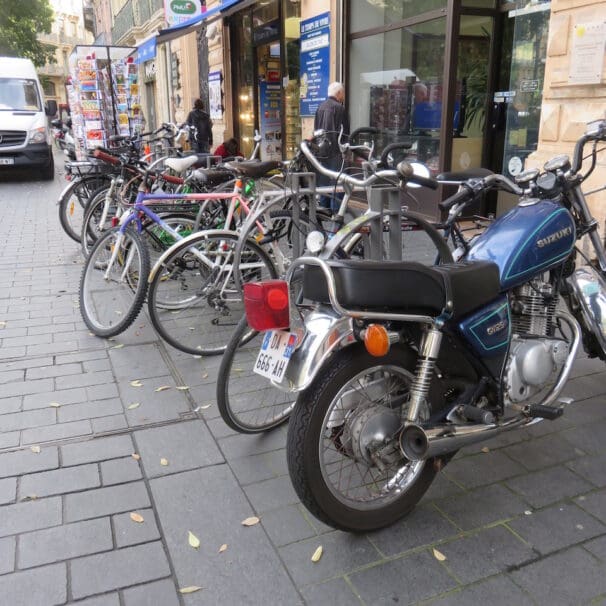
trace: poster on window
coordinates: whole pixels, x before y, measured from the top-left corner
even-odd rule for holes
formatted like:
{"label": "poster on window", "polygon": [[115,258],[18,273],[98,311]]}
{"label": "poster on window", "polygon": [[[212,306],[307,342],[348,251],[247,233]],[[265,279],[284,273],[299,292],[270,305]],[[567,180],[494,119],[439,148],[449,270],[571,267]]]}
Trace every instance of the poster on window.
{"label": "poster on window", "polygon": [[215,72],[210,72],[208,78],[209,103],[210,117],[214,120],[222,120],[223,116],[222,97],[221,91],[222,73],[220,70]]}
{"label": "poster on window", "polygon": [[281,106],[281,83],[274,84],[262,81],[259,85],[260,117],[261,150],[261,161],[282,160],[280,104]]}
{"label": "poster on window", "polygon": [[327,91],[330,75],[330,14],[329,12],[301,21],[300,26],[300,116],[314,116],[318,107],[327,97]]}

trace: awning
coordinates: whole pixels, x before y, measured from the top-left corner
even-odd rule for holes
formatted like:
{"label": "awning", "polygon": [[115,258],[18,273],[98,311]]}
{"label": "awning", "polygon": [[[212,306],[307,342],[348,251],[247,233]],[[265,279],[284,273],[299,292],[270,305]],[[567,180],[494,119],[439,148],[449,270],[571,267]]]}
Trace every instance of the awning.
{"label": "awning", "polygon": [[201,27],[204,22],[209,23],[218,19],[226,16],[232,12],[230,9],[237,10],[240,6],[236,7],[235,5],[242,4],[243,7],[252,3],[241,0],[222,0],[219,4],[184,22],[176,26],[159,31],[156,41],[158,43],[166,42],[195,31]]}
{"label": "awning", "polygon": [[155,33],[143,41],[137,46],[137,50],[136,63],[140,64],[151,59],[155,58],[156,54],[157,33]]}

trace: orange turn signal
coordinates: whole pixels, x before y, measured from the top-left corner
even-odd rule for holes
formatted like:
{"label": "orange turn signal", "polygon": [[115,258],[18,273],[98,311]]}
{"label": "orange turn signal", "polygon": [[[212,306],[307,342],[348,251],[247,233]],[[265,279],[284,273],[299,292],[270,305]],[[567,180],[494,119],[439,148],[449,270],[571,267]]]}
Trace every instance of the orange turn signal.
{"label": "orange turn signal", "polygon": [[390,346],[389,336],[384,326],[377,324],[370,324],[364,332],[364,344],[366,349],[372,356],[379,357],[386,355],[388,353]]}

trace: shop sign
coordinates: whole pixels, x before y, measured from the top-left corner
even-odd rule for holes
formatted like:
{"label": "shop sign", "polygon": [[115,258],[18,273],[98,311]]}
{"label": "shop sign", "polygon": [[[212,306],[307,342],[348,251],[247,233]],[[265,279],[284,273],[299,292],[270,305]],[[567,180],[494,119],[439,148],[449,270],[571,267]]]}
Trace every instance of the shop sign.
{"label": "shop sign", "polygon": [[494,97],[493,99],[495,103],[511,102],[510,100],[516,96],[516,91],[498,91],[494,93]]}
{"label": "shop sign", "polygon": [[221,91],[222,73],[221,71],[217,71],[213,72],[210,72],[208,78],[209,103],[210,115],[211,119],[222,120],[223,116],[222,97]]}
{"label": "shop sign", "polygon": [[274,84],[263,81],[259,83],[260,119],[260,133],[262,138],[261,145],[261,160],[265,161],[282,159],[280,108],[281,106],[281,83]]}
{"label": "shop sign", "polygon": [[155,61],[149,61],[144,64],[144,80],[147,82],[155,80],[156,76],[156,66]]}
{"label": "shop sign", "polygon": [[300,87],[300,116],[314,116],[319,105],[327,98],[327,91],[330,75],[330,14],[328,12],[300,22],[300,68],[301,72]]}
{"label": "shop sign", "polygon": [[539,80],[521,80],[520,85],[520,92],[533,92],[539,90]]}
{"label": "shop sign", "polygon": [[601,84],[606,42],[606,22],[598,23],[577,24],[574,28],[573,41],[568,80],[569,84]]}
{"label": "shop sign", "polygon": [[173,27],[191,19],[196,16],[201,14],[202,10],[200,0],[164,0],[165,18],[168,23],[168,27]]}

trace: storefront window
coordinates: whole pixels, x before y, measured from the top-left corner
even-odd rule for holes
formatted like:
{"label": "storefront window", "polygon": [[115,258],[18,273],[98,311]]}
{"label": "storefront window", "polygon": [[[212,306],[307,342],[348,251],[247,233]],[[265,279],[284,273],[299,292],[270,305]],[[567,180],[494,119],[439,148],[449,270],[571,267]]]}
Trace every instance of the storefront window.
{"label": "storefront window", "polygon": [[375,141],[379,151],[389,143],[406,142],[412,146],[407,156],[425,162],[433,170],[438,171],[440,147],[439,133],[442,108],[442,82],[444,62],[445,19],[437,19],[429,22],[372,36],[350,40],[350,70],[348,100],[352,129],[369,125],[380,130],[380,134]]}
{"label": "storefront window", "polygon": [[284,120],[285,128],[283,143],[285,158],[290,160],[295,154],[301,139],[301,121],[299,112],[300,98],[300,3],[294,3],[289,0],[283,0],[284,30],[284,43],[285,55],[284,59],[285,75],[283,79],[284,87],[285,116]]}
{"label": "storefront window", "polygon": [[386,25],[430,11],[446,7],[446,0],[426,0],[423,2],[406,2],[402,0],[385,0],[378,2],[375,0],[356,0],[350,3],[350,31],[355,32],[362,31]]}
{"label": "storefront window", "polygon": [[236,51],[233,55],[232,66],[234,76],[233,80],[235,93],[236,93],[234,118],[238,125],[238,133],[241,152],[246,156],[250,154],[254,146],[255,115],[254,104],[254,67],[252,41],[251,12],[244,12],[235,18],[235,26],[232,30],[235,34],[234,46]]}
{"label": "storefront window", "polygon": [[544,76],[546,51],[548,38],[550,11],[550,3],[544,2],[537,6],[528,8],[524,7],[509,12],[509,19],[515,19],[509,89],[495,94],[495,102],[506,119],[506,128],[503,167],[503,174],[514,176],[524,169],[524,162],[528,155],[537,150]]}
{"label": "storefront window", "polygon": [[460,23],[458,54],[456,114],[452,154],[452,170],[463,170],[482,166],[482,155],[487,113],[489,106],[488,91],[489,57],[493,26],[492,17],[472,16],[462,16]]}

